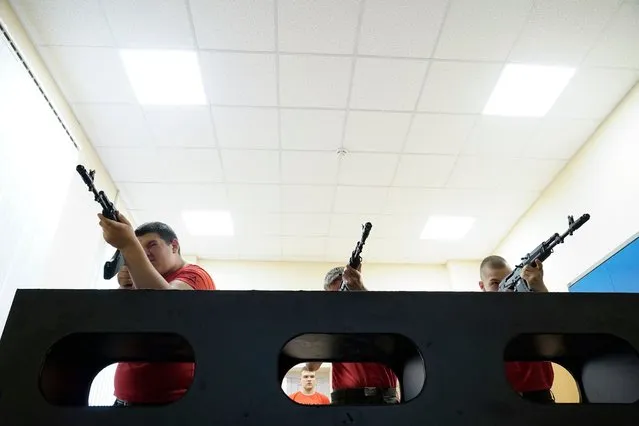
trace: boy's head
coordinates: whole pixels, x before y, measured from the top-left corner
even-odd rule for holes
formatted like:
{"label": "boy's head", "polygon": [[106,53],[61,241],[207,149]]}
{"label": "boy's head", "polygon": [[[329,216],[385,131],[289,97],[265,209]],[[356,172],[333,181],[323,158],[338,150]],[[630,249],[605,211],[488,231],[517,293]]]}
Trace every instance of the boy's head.
{"label": "boy's head", "polygon": [[480,276],[479,287],[486,292],[498,292],[500,282],[513,271],[504,258],[500,256],[493,255],[487,257],[481,262],[480,269]]}

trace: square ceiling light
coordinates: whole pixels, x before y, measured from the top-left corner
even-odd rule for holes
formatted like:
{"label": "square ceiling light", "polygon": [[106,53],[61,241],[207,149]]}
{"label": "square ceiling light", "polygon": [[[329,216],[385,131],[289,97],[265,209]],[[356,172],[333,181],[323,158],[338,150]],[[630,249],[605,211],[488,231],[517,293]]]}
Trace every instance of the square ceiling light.
{"label": "square ceiling light", "polygon": [[188,232],[192,235],[197,236],[234,236],[234,228],[232,218],[230,212],[226,211],[192,210],[182,212],[182,217]]}
{"label": "square ceiling light", "polygon": [[132,87],[139,103],[143,105],[206,105],[207,101],[203,85],[197,52],[181,50],[151,50],[125,49],[120,51],[120,56]]}
{"label": "square ceiling light", "polygon": [[519,64],[507,64],[504,69],[483,111],[485,115],[532,117],[543,117],[554,104],[576,72],[576,68]]}
{"label": "square ceiling light", "polygon": [[471,217],[455,216],[430,216],[427,221],[421,234],[420,238],[427,240],[458,240],[463,238],[470,230],[475,222],[475,218]]}

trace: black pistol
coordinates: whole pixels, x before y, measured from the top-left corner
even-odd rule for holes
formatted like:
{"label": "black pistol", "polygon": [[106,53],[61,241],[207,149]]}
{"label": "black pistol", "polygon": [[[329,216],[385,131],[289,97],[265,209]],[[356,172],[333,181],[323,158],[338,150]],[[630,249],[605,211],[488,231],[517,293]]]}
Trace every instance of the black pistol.
{"label": "black pistol", "polygon": [[525,281],[521,277],[521,271],[525,266],[534,264],[536,260],[542,262],[548,258],[553,252],[555,246],[564,242],[564,239],[578,229],[591,218],[589,214],[583,214],[576,222],[572,216],[568,216],[568,220],[569,228],[560,236],[557,232],[547,240],[543,242],[532,251],[522,258],[522,262],[516,266],[514,270],[499,284],[499,292],[531,292],[532,290]]}
{"label": "black pistol", "polygon": [[[372,228],[372,225],[369,221],[362,226],[362,234],[361,238],[357,243],[355,248],[353,251],[349,260],[349,264],[352,268],[357,269],[361,265],[362,259],[361,255],[363,248]],[[350,291],[345,281],[343,279],[340,287],[340,291]]]}
{"label": "black pistol", "polygon": [[[102,208],[102,214],[107,218],[118,221],[118,213],[113,204],[103,191],[98,191],[95,187],[94,182],[95,170],[87,171],[83,165],[77,165],[76,170],[80,175],[85,183],[88,187],[88,190],[94,194],[95,201],[99,203]],[[110,260],[105,263],[103,273],[104,280],[109,280],[115,276],[124,264],[124,259],[119,250],[116,251]]]}

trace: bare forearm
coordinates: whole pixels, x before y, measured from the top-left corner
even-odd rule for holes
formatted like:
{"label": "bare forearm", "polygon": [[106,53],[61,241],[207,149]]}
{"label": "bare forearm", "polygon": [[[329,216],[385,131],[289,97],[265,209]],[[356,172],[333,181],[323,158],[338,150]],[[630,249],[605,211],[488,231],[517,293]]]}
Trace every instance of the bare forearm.
{"label": "bare forearm", "polygon": [[548,289],[544,283],[541,283],[537,285],[532,287],[533,291],[538,293],[547,292],[545,293],[549,292]]}
{"label": "bare forearm", "polygon": [[133,282],[134,288],[139,289],[147,289],[166,290],[173,289],[170,285],[157,271],[148,259],[142,247],[138,244],[132,244],[120,251],[124,257]]}

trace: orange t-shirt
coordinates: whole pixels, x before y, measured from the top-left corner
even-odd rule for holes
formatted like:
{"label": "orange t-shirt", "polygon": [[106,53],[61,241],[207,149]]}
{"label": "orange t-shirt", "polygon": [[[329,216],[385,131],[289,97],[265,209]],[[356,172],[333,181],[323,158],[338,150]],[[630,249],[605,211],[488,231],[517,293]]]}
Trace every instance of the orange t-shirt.
{"label": "orange t-shirt", "polygon": [[330,401],[326,395],[316,392],[311,395],[306,395],[300,391],[290,394],[289,396],[292,400],[299,404],[312,405],[329,405]]}
{"label": "orange t-shirt", "polygon": [[[193,381],[195,365],[191,363],[137,363],[119,363],[117,367],[114,380],[115,390],[114,395],[119,399],[131,403],[166,403],[178,400],[185,394]],[[203,269],[196,265],[189,264],[174,272],[163,276],[167,282],[179,280],[189,285],[195,290],[215,290],[214,282],[208,273]]]}

